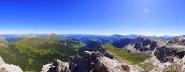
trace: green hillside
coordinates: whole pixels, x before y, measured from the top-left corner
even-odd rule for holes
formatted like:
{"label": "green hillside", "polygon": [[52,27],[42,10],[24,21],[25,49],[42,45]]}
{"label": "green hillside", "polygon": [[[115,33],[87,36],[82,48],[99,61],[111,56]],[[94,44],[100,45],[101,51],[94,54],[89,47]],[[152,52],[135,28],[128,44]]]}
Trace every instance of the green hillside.
{"label": "green hillside", "polygon": [[75,44],[65,43],[66,40],[64,39],[52,38],[54,39],[48,38],[24,38],[24,39],[16,41],[16,42],[9,43],[9,48],[0,48],[0,56],[2,56],[4,60],[8,63],[18,65],[25,71],[40,71],[43,65],[49,63],[53,60],[55,59],[59,59],[65,61],[67,60],[69,56],[76,54],[78,49],[81,47],[80,44]]}
{"label": "green hillside", "polygon": [[146,59],[150,57],[150,55],[145,53],[135,52],[135,53],[124,50],[123,49],[117,48],[110,44],[106,44],[101,46],[106,49],[112,53],[121,60],[125,60],[133,64],[140,64],[141,63]]}

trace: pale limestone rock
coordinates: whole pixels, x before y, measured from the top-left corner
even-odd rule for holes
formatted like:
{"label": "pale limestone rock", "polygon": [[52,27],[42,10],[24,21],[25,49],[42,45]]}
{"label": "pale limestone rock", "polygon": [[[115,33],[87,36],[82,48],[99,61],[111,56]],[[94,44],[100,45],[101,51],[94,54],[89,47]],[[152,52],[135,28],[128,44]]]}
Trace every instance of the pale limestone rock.
{"label": "pale limestone rock", "polygon": [[0,56],[0,72],[23,72],[21,68],[18,66],[10,64],[6,64]]}

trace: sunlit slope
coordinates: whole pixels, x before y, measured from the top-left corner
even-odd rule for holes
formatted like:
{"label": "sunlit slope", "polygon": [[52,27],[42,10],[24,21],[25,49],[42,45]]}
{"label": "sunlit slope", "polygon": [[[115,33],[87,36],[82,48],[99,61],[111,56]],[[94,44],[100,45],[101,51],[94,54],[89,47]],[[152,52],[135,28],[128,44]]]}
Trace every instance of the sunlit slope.
{"label": "sunlit slope", "polygon": [[1,48],[0,53],[0,54],[4,59],[7,63],[9,63],[13,64],[18,65],[25,71],[40,71],[43,65],[50,62],[55,59],[65,60],[64,61],[68,58],[68,57],[77,53],[77,48],[73,48],[73,46],[68,46],[71,45],[67,43],[66,45],[65,40],[63,40],[56,38],[24,38],[24,39],[16,41],[16,42],[9,43],[9,48]]}
{"label": "sunlit slope", "polygon": [[129,51],[114,47],[114,46],[110,44],[106,44],[101,46],[104,48],[105,48],[112,53],[121,60],[123,60],[127,61],[132,64],[140,64],[141,63],[146,59],[150,57],[151,56],[145,53],[141,53],[137,52],[133,53],[134,52],[129,52]]}

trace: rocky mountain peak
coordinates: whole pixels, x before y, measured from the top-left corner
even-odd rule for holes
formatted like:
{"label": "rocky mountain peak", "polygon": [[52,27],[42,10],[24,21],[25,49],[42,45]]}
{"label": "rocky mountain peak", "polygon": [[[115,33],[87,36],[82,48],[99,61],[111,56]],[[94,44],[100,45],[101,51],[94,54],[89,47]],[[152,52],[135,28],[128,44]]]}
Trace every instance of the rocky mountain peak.
{"label": "rocky mountain peak", "polygon": [[185,36],[179,36],[175,37],[167,43],[169,44],[167,45],[181,45],[185,46]]}
{"label": "rocky mountain peak", "polygon": [[44,65],[42,71],[43,72],[129,72],[130,70],[129,71],[129,66],[125,65],[124,65],[121,63],[115,58],[112,59],[103,55],[101,52],[97,51],[84,51],[83,53],[79,55],[71,56],[71,58],[67,61],[69,62],[63,62],[59,60],[55,60],[53,63]]}

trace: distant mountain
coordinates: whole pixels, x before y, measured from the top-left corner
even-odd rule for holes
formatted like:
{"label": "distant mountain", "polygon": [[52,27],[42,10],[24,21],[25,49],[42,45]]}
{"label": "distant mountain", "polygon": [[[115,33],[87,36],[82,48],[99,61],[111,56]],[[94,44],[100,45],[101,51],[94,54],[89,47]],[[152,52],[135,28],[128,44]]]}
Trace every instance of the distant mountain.
{"label": "distant mountain", "polygon": [[5,34],[7,35],[2,35],[5,39],[6,41],[10,42],[18,40],[22,38],[22,36],[21,35],[11,34]]}
{"label": "distant mountain", "polygon": [[99,41],[101,43],[112,43],[113,41],[125,38],[131,39],[135,39],[139,37],[145,37],[143,38],[148,37],[150,36],[138,35],[132,35],[134,34],[130,35],[118,35],[120,34],[111,35],[107,36],[109,35],[94,35],[80,34],[63,34],[65,35],[60,35],[58,36],[63,36],[69,38],[75,38],[80,40],[84,42],[92,40],[95,41]]}
{"label": "distant mountain", "polygon": [[160,47],[166,45],[166,41],[158,37],[138,37],[134,39],[132,38],[124,38],[117,40],[114,41],[113,44],[115,47],[121,48],[129,50],[134,49],[135,50],[142,51],[146,51],[151,50],[152,52],[155,48]]}
{"label": "distant mountain", "polygon": [[166,40],[170,40],[174,37],[173,36],[169,36],[165,35],[166,36],[162,36],[160,37]]}

